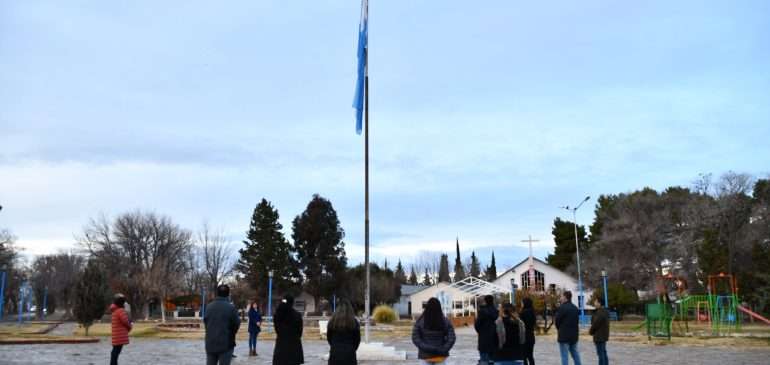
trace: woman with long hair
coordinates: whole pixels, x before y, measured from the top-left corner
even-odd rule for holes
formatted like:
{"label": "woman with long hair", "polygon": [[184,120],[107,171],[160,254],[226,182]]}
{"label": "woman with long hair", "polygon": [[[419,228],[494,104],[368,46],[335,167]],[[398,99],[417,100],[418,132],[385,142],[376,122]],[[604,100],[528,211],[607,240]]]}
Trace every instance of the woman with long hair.
{"label": "woman with long hair", "polygon": [[521,321],[525,324],[525,336],[526,338],[524,346],[524,359],[526,365],[535,365],[533,353],[535,342],[535,330],[537,327],[536,317],[533,306],[533,302],[531,298],[527,297],[522,300],[523,306],[520,316]]}
{"label": "woman with long hair", "polygon": [[444,315],[439,301],[435,298],[430,298],[425,307],[421,315],[416,322],[413,328],[412,337],[412,341],[418,349],[418,356],[421,364],[445,364],[450,351],[454,344],[456,339],[454,330],[452,324]]}
{"label": "woman with long hair", "polygon": [[256,302],[252,302],[249,307],[248,314],[249,322],[248,320],[249,343],[249,356],[257,356],[256,347],[257,341],[257,337],[261,330],[262,315]]}
{"label": "woman with long hair", "polygon": [[514,306],[510,303],[505,303],[502,307],[502,316],[495,321],[497,337],[498,337],[498,349],[494,352],[492,357],[495,365],[523,365],[524,354],[525,332],[525,325],[519,318]]}
{"label": "woman with long hair", "polygon": [[361,340],[360,335],[360,325],[355,316],[355,313],[349,300],[343,299],[336,308],[336,310],[328,324],[327,331],[327,340],[330,346],[330,354],[328,362],[329,365],[352,365],[357,364],[356,352],[359,346]]}
{"label": "woman with long hair", "polygon": [[304,358],[301,340],[303,325],[302,317],[297,311],[293,309],[294,299],[292,296],[286,295],[278,307],[274,317],[274,325],[276,333],[276,338],[272,364],[275,365],[296,365],[304,363]]}

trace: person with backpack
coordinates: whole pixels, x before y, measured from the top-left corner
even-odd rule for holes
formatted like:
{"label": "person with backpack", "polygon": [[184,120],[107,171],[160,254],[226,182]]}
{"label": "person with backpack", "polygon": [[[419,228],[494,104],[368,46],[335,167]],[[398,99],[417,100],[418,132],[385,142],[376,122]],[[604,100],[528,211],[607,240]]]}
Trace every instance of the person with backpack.
{"label": "person with backpack", "polygon": [[524,346],[524,355],[525,365],[535,365],[534,356],[533,356],[535,341],[535,330],[537,327],[537,321],[533,306],[533,302],[531,298],[527,297],[522,300],[523,308],[520,314],[520,319],[525,325],[526,340]]}
{"label": "person with backpack", "polygon": [[356,353],[361,341],[360,330],[360,326],[350,301],[345,299],[340,302],[328,323],[327,332],[327,340],[330,346],[329,365],[354,365],[358,363]]}
{"label": "person with backpack", "polygon": [[525,324],[519,319],[517,314],[513,305],[509,303],[505,303],[502,307],[502,316],[495,321],[495,325],[498,347],[492,355],[494,361],[494,365],[523,365],[524,353],[524,345],[526,341],[526,331]]}
{"label": "person with backpack", "polygon": [[434,297],[429,299],[423,312],[414,325],[412,335],[412,341],[418,349],[418,356],[421,365],[429,365],[446,364],[446,360],[449,356],[450,351],[456,340],[454,329],[451,323],[444,315],[439,301]]}
{"label": "person with backpack", "polygon": [[492,354],[497,350],[497,338],[495,326],[495,322],[498,317],[498,311],[494,305],[494,298],[491,294],[484,297],[483,304],[479,309],[476,319],[474,323],[474,327],[478,335],[479,365],[488,365],[493,363],[492,358]]}

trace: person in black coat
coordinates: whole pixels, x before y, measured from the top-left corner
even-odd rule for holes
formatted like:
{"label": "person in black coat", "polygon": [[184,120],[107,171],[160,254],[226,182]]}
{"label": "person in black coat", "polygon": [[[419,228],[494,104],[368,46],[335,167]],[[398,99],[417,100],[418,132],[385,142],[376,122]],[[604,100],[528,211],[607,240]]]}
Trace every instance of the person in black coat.
{"label": "person in black coat", "polygon": [[599,365],[609,365],[606,347],[607,342],[609,338],[610,330],[609,314],[602,304],[602,298],[595,298],[594,305],[596,310],[591,319],[591,326],[589,332],[593,337],[596,348]]}
{"label": "person in black coat", "polygon": [[428,363],[433,364],[444,364],[456,340],[454,329],[451,323],[444,315],[442,311],[440,302],[435,298],[430,298],[423,312],[414,325],[412,335],[412,341],[418,349],[418,357],[422,364]]}
{"label": "person in black coat", "polygon": [[356,352],[361,341],[360,330],[360,325],[356,318],[350,301],[346,300],[342,300],[337,307],[336,310],[328,324],[327,331],[327,340],[330,346],[330,354],[328,362],[329,365],[353,365],[357,364]]}
{"label": "person in black coat", "polygon": [[205,349],[207,356],[207,365],[229,365],[233,356],[233,352],[235,345],[235,337],[240,326],[240,319],[237,311],[233,305],[229,302],[230,288],[226,285],[221,285],[216,288],[217,298],[207,305],[204,318],[205,332]]}
{"label": "person in black coat", "polygon": [[506,302],[503,306],[503,315],[495,321],[496,327],[496,334],[498,338],[498,347],[492,355],[495,364],[514,364],[521,365],[524,358],[524,346],[526,339],[526,333],[525,325],[518,317],[512,304]]}
{"label": "person in black coat", "polygon": [[294,299],[290,296],[286,296],[277,308],[274,319],[274,325],[276,333],[276,338],[272,365],[293,365],[304,364],[304,357],[301,340],[303,329],[303,323],[302,316],[297,311],[293,309]]}
{"label": "person in black coat", "polygon": [[535,365],[533,353],[535,342],[535,330],[537,326],[536,317],[533,306],[533,302],[532,299],[527,297],[522,300],[523,308],[520,314],[520,319],[525,325],[525,330],[524,359],[526,365]]}
{"label": "person in black coat", "polygon": [[478,335],[479,364],[487,365],[492,363],[492,355],[498,347],[498,340],[495,328],[495,321],[498,317],[498,312],[494,305],[494,297],[488,294],[484,299],[483,305],[478,309],[478,313],[474,323],[474,327]]}
{"label": "person in black coat", "polygon": [[555,322],[558,332],[558,336],[557,340],[559,344],[562,365],[567,365],[569,361],[568,356],[571,355],[575,365],[581,365],[580,357],[577,347],[579,332],[579,312],[577,307],[571,302],[572,294],[570,291],[564,291],[560,299],[562,304],[557,308],[555,316]]}

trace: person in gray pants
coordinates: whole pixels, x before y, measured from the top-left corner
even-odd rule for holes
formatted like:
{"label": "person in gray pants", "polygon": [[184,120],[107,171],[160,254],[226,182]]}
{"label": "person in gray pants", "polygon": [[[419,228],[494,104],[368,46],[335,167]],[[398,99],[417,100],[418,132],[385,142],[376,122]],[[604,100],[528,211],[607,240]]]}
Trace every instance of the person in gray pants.
{"label": "person in gray pants", "polygon": [[207,305],[204,318],[205,329],[206,333],[205,338],[205,349],[207,357],[207,365],[230,365],[233,355],[235,344],[235,338],[240,326],[240,319],[237,311],[233,305],[229,302],[230,288],[226,285],[219,285],[216,290],[217,297]]}

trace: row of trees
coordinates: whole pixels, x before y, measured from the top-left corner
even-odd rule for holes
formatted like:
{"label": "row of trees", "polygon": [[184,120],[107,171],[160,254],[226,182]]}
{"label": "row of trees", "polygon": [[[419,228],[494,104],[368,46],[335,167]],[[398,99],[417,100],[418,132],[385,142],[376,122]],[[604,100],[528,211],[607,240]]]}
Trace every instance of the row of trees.
{"label": "row of trees", "polygon": [[[578,226],[578,239],[581,245],[582,273],[588,286],[601,286],[599,271],[606,270],[610,281],[621,284],[632,291],[655,291],[658,276],[670,274],[687,279],[690,292],[707,292],[708,276],[721,273],[734,274],[738,280],[740,297],[759,311],[770,312],[770,179],[754,179],[751,175],[728,172],[716,179],[709,175],[702,175],[689,187],[670,187],[661,192],[648,188],[628,193],[604,195],[599,198],[595,210],[595,218],[587,233],[585,227]],[[557,218],[554,222],[553,233],[556,246],[554,254],[546,260],[555,267],[575,273],[575,241],[573,223]]]}
{"label": "row of trees", "polygon": [[[490,264],[484,267],[483,271],[479,260],[474,251],[472,251],[470,256],[464,262],[461,258],[458,238],[456,242],[456,256],[453,268],[453,275],[450,271],[449,259],[447,254],[441,254],[434,252],[423,251],[419,253],[411,267],[411,271],[409,276],[404,283],[412,285],[431,285],[441,282],[455,282],[460,281],[468,277],[476,277],[490,282],[497,279],[497,272],[496,261],[494,251],[491,255]],[[420,278],[417,277],[420,272]]]}

